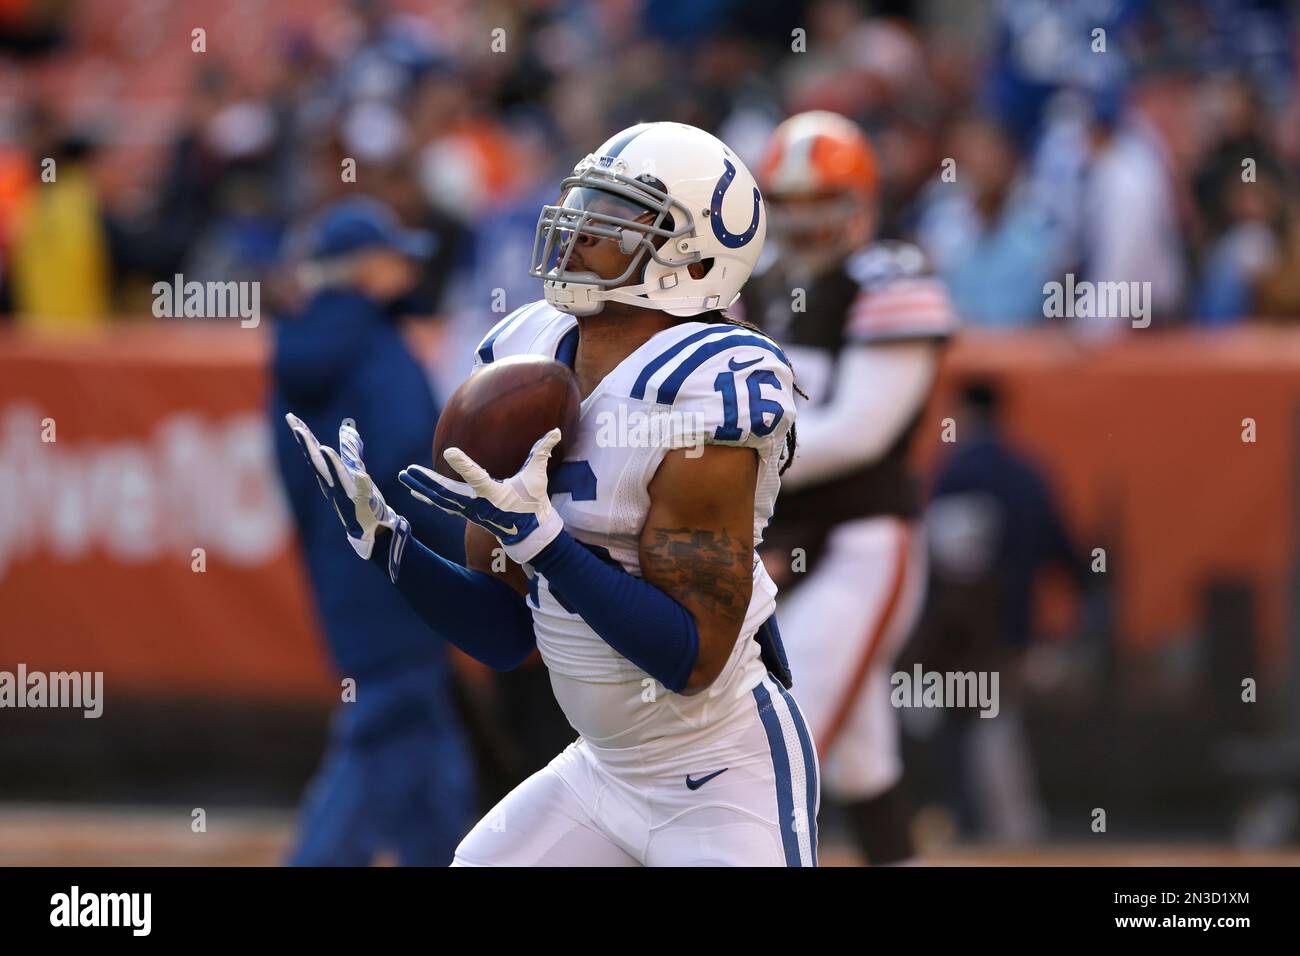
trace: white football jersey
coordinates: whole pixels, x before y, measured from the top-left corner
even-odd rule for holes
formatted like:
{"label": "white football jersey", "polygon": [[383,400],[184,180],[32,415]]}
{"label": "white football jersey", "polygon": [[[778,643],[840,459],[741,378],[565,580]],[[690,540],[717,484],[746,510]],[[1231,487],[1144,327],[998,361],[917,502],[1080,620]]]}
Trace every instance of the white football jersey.
{"label": "white football jersey", "polygon": [[[640,576],[638,544],[650,505],[649,485],[667,450],[724,444],[754,448],[760,463],[754,503],[755,547],[773,512],[788,433],[795,416],[793,372],[783,351],[766,335],[732,324],[686,321],[653,335],[610,372],[582,403],[578,434],[565,436],[565,458],[552,477],[549,493],[569,532],[600,557]],[[544,577],[525,565],[538,648],[549,670],[556,697],[573,727],[606,757],[645,760],[645,746],[668,749],[679,744],[679,734],[716,729],[731,713],[752,710],[751,690],[766,674],[753,634],[774,611],[776,588],[755,554],[752,595],[742,630],[727,666],[714,683],[698,693],[673,694],[616,651],[551,593]],[[578,320],[540,300],[520,308],[497,324],[479,344],[475,367],[512,355],[541,354],[572,366],[578,343]]]}

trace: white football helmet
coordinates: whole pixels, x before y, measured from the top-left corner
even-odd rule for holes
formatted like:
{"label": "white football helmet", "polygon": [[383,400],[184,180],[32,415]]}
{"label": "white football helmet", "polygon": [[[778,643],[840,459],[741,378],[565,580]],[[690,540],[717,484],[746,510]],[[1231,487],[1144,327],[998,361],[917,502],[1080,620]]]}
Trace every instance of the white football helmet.
{"label": "white football helmet", "polygon": [[[611,300],[687,317],[732,305],[762,252],[768,217],[755,179],[736,155],[717,138],[700,129],[680,123],[658,122],[636,125],[616,134],[575,166],[573,174],[562,181],[560,204],[543,207],[538,223],[529,275],[544,279],[545,298],[553,307],[574,315],[595,315]],[[634,254],[622,276],[606,279],[587,271],[568,271],[566,267],[580,234],[618,241],[624,254]],[[687,266],[704,262],[707,271],[700,279],[692,278]],[[618,288],[635,274],[640,276],[634,284]]]}

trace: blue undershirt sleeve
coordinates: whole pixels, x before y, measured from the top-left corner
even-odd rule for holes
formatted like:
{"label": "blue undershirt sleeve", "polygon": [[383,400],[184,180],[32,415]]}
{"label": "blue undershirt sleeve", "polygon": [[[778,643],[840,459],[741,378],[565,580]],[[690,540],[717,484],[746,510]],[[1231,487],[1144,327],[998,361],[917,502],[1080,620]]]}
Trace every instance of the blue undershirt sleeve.
{"label": "blue undershirt sleeve", "polygon": [[377,541],[372,562],[383,568],[407,602],[434,633],[479,661],[499,671],[510,670],[520,665],[533,651],[536,645],[531,613],[523,597],[503,581],[487,573],[466,568],[441,557],[408,532],[397,544],[397,555],[390,555],[386,535]]}
{"label": "blue undershirt sleeve", "polygon": [[597,557],[565,530],[559,536],[532,560],[533,567],[544,575],[552,592],[573,608],[606,643],[672,691],[679,692],[685,688],[699,657],[698,629],[692,614],[662,590]]}

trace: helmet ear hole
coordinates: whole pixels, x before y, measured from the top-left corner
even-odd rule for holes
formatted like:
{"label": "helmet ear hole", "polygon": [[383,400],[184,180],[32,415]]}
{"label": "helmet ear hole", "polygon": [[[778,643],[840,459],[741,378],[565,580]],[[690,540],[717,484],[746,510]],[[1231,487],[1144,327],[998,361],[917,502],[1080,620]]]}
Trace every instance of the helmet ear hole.
{"label": "helmet ear hole", "polygon": [[713,268],[716,260],[711,257],[689,265],[688,270],[691,277],[697,280],[705,278]]}

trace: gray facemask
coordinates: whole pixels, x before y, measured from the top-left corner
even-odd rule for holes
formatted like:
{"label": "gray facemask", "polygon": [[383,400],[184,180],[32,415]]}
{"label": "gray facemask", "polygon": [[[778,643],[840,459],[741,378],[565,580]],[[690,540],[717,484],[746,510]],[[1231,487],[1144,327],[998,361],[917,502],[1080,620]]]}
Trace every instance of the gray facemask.
{"label": "gray facemask", "polygon": [[[529,275],[550,282],[578,284],[608,289],[621,286],[642,268],[648,257],[666,266],[677,267],[699,260],[699,254],[664,259],[655,245],[671,251],[673,241],[694,234],[694,218],[688,209],[653,183],[590,166],[561,182],[561,203],[543,207],[538,221]],[[572,271],[568,267],[580,235],[616,241],[623,253],[632,256],[625,270],[617,276],[605,279],[587,271]]]}

